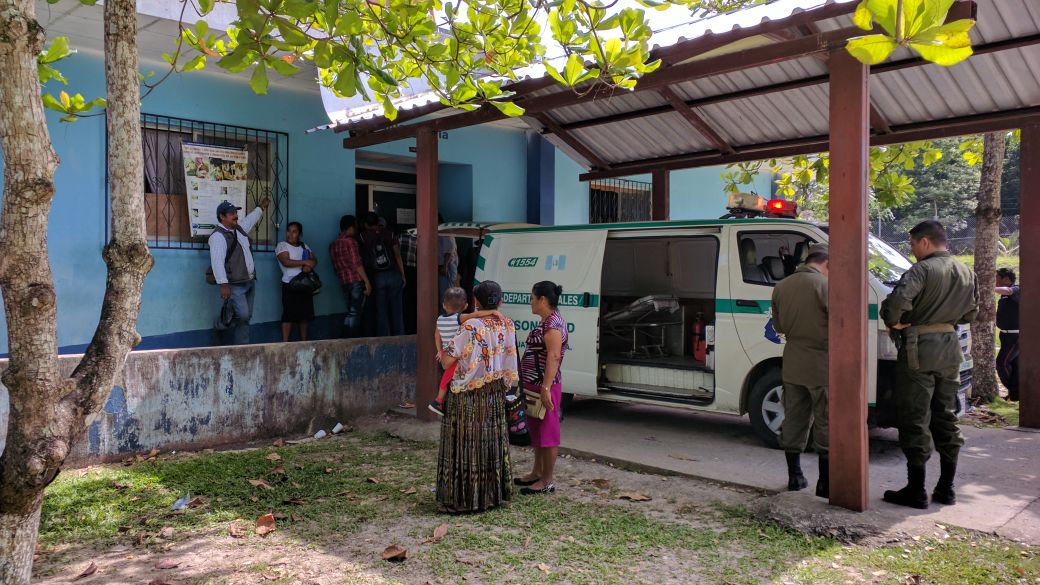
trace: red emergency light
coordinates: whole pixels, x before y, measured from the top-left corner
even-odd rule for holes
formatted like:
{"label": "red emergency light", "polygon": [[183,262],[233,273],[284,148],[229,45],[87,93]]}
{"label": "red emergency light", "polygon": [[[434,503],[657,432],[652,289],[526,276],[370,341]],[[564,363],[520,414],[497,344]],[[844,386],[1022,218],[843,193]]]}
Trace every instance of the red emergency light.
{"label": "red emergency light", "polygon": [[767,206],[767,215],[792,218],[797,218],[797,206],[794,202],[783,199],[773,199],[768,201]]}

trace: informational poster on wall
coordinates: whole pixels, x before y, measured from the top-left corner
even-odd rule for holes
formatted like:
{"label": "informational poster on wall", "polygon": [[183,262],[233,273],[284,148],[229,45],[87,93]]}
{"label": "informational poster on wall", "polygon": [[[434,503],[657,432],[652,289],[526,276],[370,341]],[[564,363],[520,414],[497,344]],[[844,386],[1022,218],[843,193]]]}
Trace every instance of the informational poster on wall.
{"label": "informational poster on wall", "polygon": [[226,200],[238,207],[244,208],[246,201],[246,177],[248,165],[248,152],[244,149],[240,149],[189,143],[182,143],[182,148],[188,204],[189,221],[192,237],[209,235],[216,226],[216,210],[219,204]]}

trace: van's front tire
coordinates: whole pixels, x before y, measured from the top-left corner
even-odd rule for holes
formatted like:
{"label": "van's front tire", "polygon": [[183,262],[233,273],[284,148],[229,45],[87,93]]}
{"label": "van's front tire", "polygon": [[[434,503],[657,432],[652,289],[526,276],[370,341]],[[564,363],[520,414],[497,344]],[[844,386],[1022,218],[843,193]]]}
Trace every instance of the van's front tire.
{"label": "van's front tire", "polygon": [[784,416],[782,397],[783,392],[781,372],[778,368],[771,368],[756,380],[751,387],[748,397],[748,408],[750,421],[756,434],[769,448],[779,449],[779,435]]}

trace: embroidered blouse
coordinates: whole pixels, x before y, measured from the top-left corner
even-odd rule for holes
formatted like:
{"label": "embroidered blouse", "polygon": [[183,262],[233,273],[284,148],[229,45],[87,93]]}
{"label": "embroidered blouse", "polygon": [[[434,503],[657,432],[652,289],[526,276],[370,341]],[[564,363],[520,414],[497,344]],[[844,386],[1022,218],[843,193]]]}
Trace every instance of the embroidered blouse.
{"label": "embroidered blouse", "polygon": [[505,380],[508,386],[518,382],[516,337],[514,323],[510,320],[500,321],[492,317],[481,319],[471,319],[462,324],[459,332],[447,345],[445,352],[459,361],[450,386],[451,391],[457,393],[477,389],[496,380]]}

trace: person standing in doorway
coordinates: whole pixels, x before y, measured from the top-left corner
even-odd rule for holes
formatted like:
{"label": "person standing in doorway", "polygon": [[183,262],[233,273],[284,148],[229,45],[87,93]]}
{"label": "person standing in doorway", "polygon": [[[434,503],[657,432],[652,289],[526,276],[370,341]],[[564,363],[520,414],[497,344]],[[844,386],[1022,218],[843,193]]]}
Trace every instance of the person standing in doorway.
{"label": "person standing in doorway", "polygon": [[282,272],[282,306],[281,329],[283,342],[289,342],[293,323],[298,326],[300,341],[307,341],[309,323],[314,320],[313,291],[295,291],[290,283],[295,277],[303,272],[313,271],[317,263],[317,258],[309,247],[301,240],[303,229],[301,222],[292,221],[286,225],[286,240],[276,245],[275,254]]}
{"label": "person standing in doorway", "polygon": [[372,211],[365,216],[365,227],[360,239],[363,262],[366,274],[370,275],[375,301],[376,332],[378,336],[404,335],[402,295],[406,281],[399,246],[392,234],[386,227],[380,225],[379,216]]}
{"label": "person standing in doorway", "polygon": [[[445,291],[450,288],[457,286],[458,261],[457,248],[457,244],[454,237],[443,235],[438,235],[438,295],[439,301],[443,303]],[[442,216],[438,214],[438,224],[443,224],[444,220]]]}
{"label": "person standing in doorway", "polygon": [[560,421],[560,408],[562,400],[562,380],[561,369],[568,338],[567,324],[558,310],[562,287],[550,281],[543,281],[534,285],[531,295],[531,311],[541,319],[528,335],[521,365],[521,387],[526,391],[539,394],[546,411],[543,419],[529,417],[527,423],[535,458],[532,471],[525,476],[514,478],[513,483],[521,487],[520,494],[549,494],[555,492],[554,469],[561,440]]}
{"label": "person standing in doorway", "polygon": [[805,450],[811,428],[814,448],[818,456],[819,476],[815,492],[818,497],[829,498],[828,408],[828,293],[829,251],[826,245],[816,244],[810,247],[805,263],[777,284],[772,294],[772,323],[776,332],[785,335],[782,372],[783,388],[782,401],[785,415],[781,429],[780,444],[785,452],[788,470],[788,491],[803,490],[808,484],[800,465],[800,454]]}
{"label": "person standing in doorway", "polygon": [[940,456],[940,476],[932,495],[932,502],[948,505],[955,504],[954,480],[960,448],[965,442],[957,424],[956,408],[960,366],[963,357],[956,325],[970,323],[978,313],[979,293],[974,272],[951,256],[947,249],[946,229],[937,221],[929,220],[920,223],[909,231],[911,250],[917,261],[904,275],[881,305],[881,317],[896,337],[899,347],[896,369],[896,405],[900,445],[907,458],[907,485],[899,490],[887,490],[882,499],[893,504],[926,510],[930,502],[925,488],[926,464],[931,454],[933,443]]}
{"label": "person standing in doorway", "polygon": [[211,269],[215,282],[219,287],[221,305],[230,299],[233,309],[234,317],[230,325],[225,327],[218,322],[217,330],[223,332],[222,339],[224,345],[234,344],[239,345],[248,344],[250,335],[249,326],[253,309],[255,290],[255,268],[251,250],[251,240],[248,234],[259,221],[271,201],[266,196],[240,223],[237,212],[242,209],[225,200],[219,204],[216,211],[218,223],[208,239]]}
{"label": "person standing in doorway", "polygon": [[330,255],[333,266],[343,287],[347,308],[344,324],[344,337],[353,338],[359,335],[361,316],[365,300],[373,291],[362,261],[356,237],[357,230],[356,219],[353,215],[343,215],[339,221],[340,234],[330,245]]}
{"label": "person standing in doorway", "polygon": [[1013,269],[1007,268],[1001,268],[996,271],[996,287],[995,292],[1001,296],[997,306],[996,319],[996,325],[999,330],[1000,349],[996,358],[996,369],[1001,382],[1007,388],[1008,394],[1007,399],[1011,401],[1019,401],[1019,381],[1018,370],[1019,348],[1018,342],[1019,334],[1019,312],[1020,288],[1016,283],[1016,275]]}

